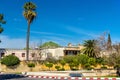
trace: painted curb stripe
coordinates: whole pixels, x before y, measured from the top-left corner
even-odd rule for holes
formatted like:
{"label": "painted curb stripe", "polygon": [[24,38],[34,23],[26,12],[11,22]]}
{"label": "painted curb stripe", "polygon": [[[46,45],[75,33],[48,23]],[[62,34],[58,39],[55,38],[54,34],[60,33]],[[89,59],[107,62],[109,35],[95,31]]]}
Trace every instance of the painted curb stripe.
{"label": "painted curb stripe", "polygon": [[120,78],[97,78],[89,77],[91,78],[79,77],[63,77],[51,76],[41,76],[29,75],[25,75],[26,77],[35,78],[45,78],[56,79],[65,80],[63,79],[74,80],[120,80]]}

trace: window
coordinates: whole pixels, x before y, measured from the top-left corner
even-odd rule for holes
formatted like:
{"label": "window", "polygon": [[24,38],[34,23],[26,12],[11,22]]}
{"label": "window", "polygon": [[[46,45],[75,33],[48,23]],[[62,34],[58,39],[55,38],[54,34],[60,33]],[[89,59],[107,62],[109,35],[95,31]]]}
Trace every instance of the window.
{"label": "window", "polygon": [[1,57],[4,57],[5,55],[5,53],[1,53]]}
{"label": "window", "polygon": [[15,53],[12,53],[12,55],[15,55]]}
{"label": "window", "polygon": [[22,53],[22,57],[25,57],[25,53]]}
{"label": "window", "polygon": [[36,54],[32,53],[32,57],[36,56],[34,55]]}

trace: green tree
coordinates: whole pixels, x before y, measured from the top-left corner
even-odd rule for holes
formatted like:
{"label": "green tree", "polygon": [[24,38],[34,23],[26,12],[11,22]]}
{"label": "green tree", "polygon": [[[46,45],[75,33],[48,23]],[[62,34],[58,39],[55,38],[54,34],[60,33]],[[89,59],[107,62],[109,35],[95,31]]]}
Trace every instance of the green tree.
{"label": "green tree", "polygon": [[65,67],[63,66],[67,63],[63,60],[61,60],[60,63],[62,66],[63,69]]}
{"label": "green tree", "polygon": [[72,60],[77,56],[69,55],[67,56],[66,56],[63,58],[66,63],[70,63],[74,61]]}
{"label": "green tree", "polygon": [[73,59],[74,68],[77,69],[78,69],[79,63],[78,59],[76,58]]}
{"label": "green tree", "polygon": [[89,62],[88,61],[89,57],[87,55],[83,54],[81,54],[77,55],[78,62],[82,65],[81,66],[85,67],[84,66],[85,64]]}
{"label": "green tree", "polygon": [[1,59],[1,63],[7,66],[8,67],[10,67],[20,64],[20,62],[19,58],[13,55],[9,55],[7,56],[6,56]]}
{"label": "green tree", "polygon": [[71,70],[75,70],[78,69],[79,63],[79,59],[78,61],[77,56],[69,55],[70,56],[66,56],[62,59],[67,63],[68,63]]}
{"label": "green tree", "polygon": [[96,40],[85,40],[83,45],[86,47],[82,50],[82,53],[88,55],[90,57],[92,57],[97,58],[98,56],[97,52],[95,50],[96,44]]}
{"label": "green tree", "polygon": [[96,59],[94,58],[89,58],[88,61],[89,64],[92,65],[96,65]]}
{"label": "green tree", "polygon": [[45,63],[45,66],[49,68],[50,71],[50,67],[51,69],[53,67],[53,63]]}
{"label": "green tree", "polygon": [[112,43],[111,39],[110,34],[108,34],[108,38],[107,45],[107,50],[110,51],[112,50]]}
{"label": "green tree", "polygon": [[60,45],[54,42],[50,41],[48,42],[46,42],[39,47],[42,48],[55,48],[60,47]]}
{"label": "green tree", "polygon": [[29,59],[29,44],[30,30],[30,25],[33,21],[36,16],[36,5],[35,4],[31,2],[28,2],[24,4],[24,10],[23,14],[27,21],[28,25],[27,33],[26,44],[26,51],[27,57],[26,57],[28,61]]}
{"label": "green tree", "polygon": [[100,58],[96,58],[96,63],[101,65],[105,60],[103,59],[105,58],[98,57]]}

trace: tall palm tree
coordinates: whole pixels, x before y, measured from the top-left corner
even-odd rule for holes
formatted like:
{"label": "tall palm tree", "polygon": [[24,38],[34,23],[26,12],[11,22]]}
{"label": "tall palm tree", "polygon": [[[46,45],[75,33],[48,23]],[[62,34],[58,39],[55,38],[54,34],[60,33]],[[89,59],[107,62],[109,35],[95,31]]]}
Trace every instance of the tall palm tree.
{"label": "tall palm tree", "polygon": [[98,56],[97,52],[95,51],[96,41],[97,40],[85,40],[83,45],[86,47],[82,50],[83,54],[85,54],[89,56],[90,57],[92,57],[97,58]]}
{"label": "tall palm tree", "polygon": [[6,22],[4,19],[4,18],[3,14],[0,14],[0,24],[1,22],[0,27],[0,33],[2,33],[4,29],[3,28],[1,25],[1,24],[5,24]]}
{"label": "tall palm tree", "polygon": [[29,45],[30,31],[30,24],[32,23],[36,16],[36,5],[35,4],[31,2],[28,2],[24,4],[24,10],[23,14],[27,21],[28,27],[27,32],[26,45],[26,59],[29,60]]}

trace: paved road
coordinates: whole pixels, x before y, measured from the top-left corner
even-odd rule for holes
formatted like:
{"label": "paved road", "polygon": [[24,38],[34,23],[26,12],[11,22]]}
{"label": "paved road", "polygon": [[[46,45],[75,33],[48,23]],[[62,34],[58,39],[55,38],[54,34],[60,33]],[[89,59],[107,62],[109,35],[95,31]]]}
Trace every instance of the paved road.
{"label": "paved road", "polygon": [[54,80],[52,79],[46,79],[34,78],[30,78],[20,74],[0,74],[0,80]]}
{"label": "paved road", "polygon": [[[0,80],[61,80],[61,79],[50,79],[48,78],[48,79],[47,78],[33,78],[32,77],[30,78],[30,77],[27,77],[23,75],[20,75],[20,74],[0,74]],[[93,80],[120,80],[120,78],[119,79],[93,79]],[[64,79],[64,80],[75,80],[75,79]],[[76,79],[76,80],[82,80],[82,79]],[[90,80],[90,79],[85,79],[85,80]],[[62,79],[63,80],[63,79]],[[84,80],[84,79],[83,80]],[[92,79],[91,80],[92,80]]]}

